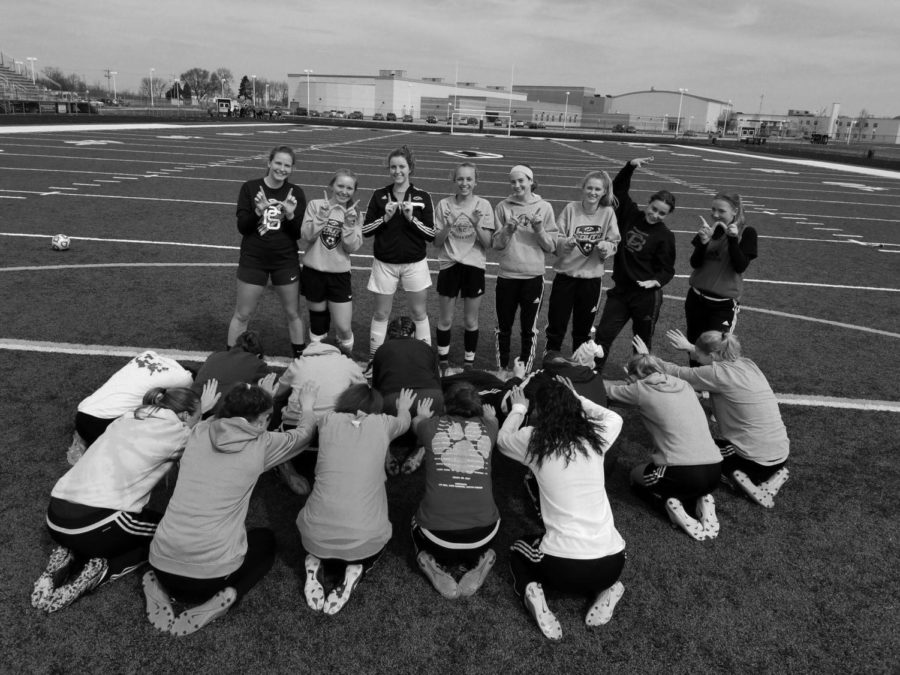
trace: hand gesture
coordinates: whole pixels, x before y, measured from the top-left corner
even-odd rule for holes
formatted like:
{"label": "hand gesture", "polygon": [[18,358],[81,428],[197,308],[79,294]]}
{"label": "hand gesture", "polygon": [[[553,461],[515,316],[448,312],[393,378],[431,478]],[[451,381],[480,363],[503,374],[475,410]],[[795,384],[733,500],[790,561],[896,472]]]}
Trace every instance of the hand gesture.
{"label": "hand gesture", "polygon": [[276,389],[276,381],[277,377],[275,373],[269,373],[258,381],[258,386],[272,396],[274,396]]}
{"label": "hand gesture", "polygon": [[411,389],[405,388],[400,391],[397,401],[397,408],[398,412],[410,410],[417,394]]}
{"label": "hand gesture", "polygon": [[483,417],[486,419],[491,420],[491,419],[496,420],[496,412],[494,406],[490,404],[482,404]]}
{"label": "hand gesture", "polygon": [[632,159],[629,163],[633,166],[637,168],[641,168],[644,164],[649,163],[654,161],[653,155],[648,157],[638,158]]}
{"label": "hand gesture", "polygon": [[329,195],[327,190],[323,190],[323,200],[321,204],[318,209],[318,213],[317,214],[320,219],[326,219],[330,213],[332,207],[330,195]]}
{"label": "hand gesture", "polygon": [[349,207],[346,211],[344,222],[345,225],[352,228],[356,226],[358,222],[359,214],[358,208],[359,200],[358,200]]}
{"label": "hand gesture", "polygon": [[401,206],[401,210],[404,217],[410,222],[412,222],[414,215],[414,206],[412,200],[407,202],[403,202]]}
{"label": "hand gesture", "polygon": [[312,411],[316,402],[319,389],[319,384],[313,380],[308,380],[303,383],[299,390],[299,399],[301,410],[306,411]]}
{"label": "hand gesture", "polygon": [[637,284],[638,286],[645,289],[650,289],[655,288],[660,286],[659,280],[654,279],[650,279],[652,280],[638,281]]}
{"label": "hand gesture", "polygon": [[635,350],[637,354],[649,355],[649,350],[646,344],[640,336],[635,335],[632,341],[632,345]]}
{"label": "hand gesture", "polygon": [[476,208],[472,213],[473,225],[478,226],[480,225],[484,215],[480,210]]}
{"label": "hand gesture", "polygon": [[573,394],[578,395],[570,378],[560,375],[556,375],[555,380],[560,383],[567,387]]}
{"label": "hand gesture", "polygon": [[432,409],[433,401],[432,397],[425,397],[427,398],[420,399],[417,405],[417,417],[426,418],[432,417],[433,413]]}
{"label": "hand gesture", "polygon": [[263,213],[268,205],[268,199],[265,194],[262,188],[260,187],[254,199],[254,204],[255,208],[259,215]]}
{"label": "hand gesture", "polygon": [[399,203],[394,201],[390,201],[385,205],[385,209],[384,220],[390,220],[394,215],[398,209]]}
{"label": "hand gesture", "polygon": [[524,405],[527,409],[529,406],[529,401],[524,392],[524,388],[521,386],[514,386],[510,393],[510,402],[511,406],[519,404]]}
{"label": "hand gesture", "polygon": [[513,363],[513,376],[522,379],[525,377],[527,370],[525,362],[521,361],[523,359],[516,357]]}
{"label": "hand gesture", "polygon": [[698,231],[698,235],[702,243],[705,244],[709,242],[711,238],[713,233],[713,229],[705,219],[703,216],[699,216],[702,224]]}
{"label": "hand gesture", "polygon": [[296,198],[293,194],[293,189],[291,188],[285,200],[282,202],[286,219],[289,220],[293,219],[298,203]]}
{"label": "hand gesture", "polygon": [[204,385],[202,390],[200,403],[201,407],[201,412],[204,414],[210,411],[216,404],[222,395],[218,391],[218,381],[215,379],[209,379]]}
{"label": "hand gesture", "polygon": [[679,329],[671,329],[666,332],[666,337],[674,349],[681,351],[693,351],[694,347]]}
{"label": "hand gesture", "polygon": [[727,236],[735,238],[737,237],[739,233],[738,226],[737,222],[733,222],[725,227],[726,233]]}
{"label": "hand gesture", "polygon": [[543,217],[541,216],[539,211],[535,211],[530,217],[530,221],[535,232],[538,233],[542,232],[544,230]]}

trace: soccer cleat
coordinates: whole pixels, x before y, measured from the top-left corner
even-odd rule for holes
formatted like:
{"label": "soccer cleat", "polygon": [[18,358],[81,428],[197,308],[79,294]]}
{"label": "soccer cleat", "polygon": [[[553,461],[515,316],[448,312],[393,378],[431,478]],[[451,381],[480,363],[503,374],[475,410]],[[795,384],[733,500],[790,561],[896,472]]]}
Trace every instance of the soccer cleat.
{"label": "soccer cleat", "polygon": [[743,471],[737,470],[732,472],[732,479],[750,499],[759,505],[769,509],[774,508],[774,499],[772,494],[754,483]]}
{"label": "soccer cleat", "polygon": [[783,467],[776,472],[767,480],[759,485],[758,487],[770,493],[773,498],[777,495],[781,488],[788,479],[789,477],[789,472],[787,468]]}
{"label": "soccer cleat", "polygon": [[176,636],[183,636],[192,634],[228,612],[237,599],[237,591],[232,587],[227,587],[216,594],[202,605],[183,611],[174,622],[171,628],[171,633]]}
{"label": "soccer cleat", "polygon": [[697,500],[697,509],[700,515],[700,521],[708,538],[712,539],[716,537],[720,530],[720,525],[716,515],[715,502],[712,494],[707,494]]}
{"label": "soccer cleat", "polygon": [[57,586],[65,580],[74,557],[70,550],[62,546],[57,546],[51,553],[46,568],[35,583],[31,598],[32,606],[38,609],[47,610],[52,595]]}
{"label": "soccer cleat", "polygon": [[488,549],[480,558],[476,566],[472,569],[467,571],[460,579],[458,586],[460,596],[467,597],[474,595],[483,584],[492,568],[496,560],[496,554],[493,549]]}
{"label": "soccer cleat", "polygon": [[618,602],[624,594],[625,588],[621,582],[617,581],[609,588],[601,592],[597,597],[594,603],[587,612],[585,619],[586,625],[593,627],[604,625],[608,623],[611,619],[615,608]]}
{"label": "soccer cleat", "polygon": [[363,567],[359,564],[350,564],[346,569],[343,583],[330,592],[326,600],[323,612],[329,615],[337,614],[346,604],[349,600],[352,593],[355,589],[363,575]]}
{"label": "soccer cleat", "polygon": [[167,593],[158,580],[154,571],[150,570],[143,575],[142,584],[145,597],[147,618],[156,629],[163,632],[168,632],[172,629],[175,619],[171,601]]}
{"label": "soccer cleat", "polygon": [[77,577],[72,581],[54,590],[50,599],[45,608],[48,613],[56,612],[70,605],[77,599],[97,587],[103,579],[108,570],[108,561],[103,558],[92,558],[85,565]]}
{"label": "soccer cleat", "polygon": [[306,579],[304,587],[304,593],[306,601],[309,607],[315,611],[322,611],[325,603],[325,590],[321,580],[322,565],[320,559],[308,553],[305,560],[305,567]]}
{"label": "soccer cleat", "polygon": [[452,576],[441,567],[434,558],[433,555],[425,551],[421,551],[417,556],[416,560],[419,567],[423,573],[429,580],[435,589],[444,597],[448,599],[456,599],[460,594],[457,583]]}
{"label": "soccer cleat", "polygon": [[551,640],[557,641],[562,638],[562,628],[557,618],[548,608],[541,584],[535,582],[531,582],[526,586],[523,601],[526,607],[533,617],[544,636]]}
{"label": "soccer cleat", "polygon": [[681,501],[676,498],[668,498],[665,502],[665,509],[672,523],[684,530],[689,536],[696,540],[701,541],[706,539],[707,535],[702,524],[687,513]]}

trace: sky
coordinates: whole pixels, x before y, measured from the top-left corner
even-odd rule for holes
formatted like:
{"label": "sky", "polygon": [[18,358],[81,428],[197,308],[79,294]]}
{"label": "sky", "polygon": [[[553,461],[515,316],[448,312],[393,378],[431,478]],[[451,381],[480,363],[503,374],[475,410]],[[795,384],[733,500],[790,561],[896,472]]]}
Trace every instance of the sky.
{"label": "sky", "polygon": [[229,68],[235,77],[255,75],[273,80],[286,80],[289,73],[376,75],[379,69],[406,70],[409,78],[444,77],[486,85],[528,84],[594,88],[597,94],[617,94],[650,89],[688,89],[691,94],[733,102],[735,111],[785,114],[788,108],[818,112],[839,101],[842,114],[900,115],[900,3],[895,0],[636,0],[619,3],[594,0],[393,0],[389,2],[276,0],[138,1],[29,0],[8,6],[0,22],[0,51],[19,60],[36,57],[35,70],[50,66],[83,76],[89,84],[105,83],[104,70],[115,70],[117,89],[138,89],[142,77],[171,77],[192,68]]}

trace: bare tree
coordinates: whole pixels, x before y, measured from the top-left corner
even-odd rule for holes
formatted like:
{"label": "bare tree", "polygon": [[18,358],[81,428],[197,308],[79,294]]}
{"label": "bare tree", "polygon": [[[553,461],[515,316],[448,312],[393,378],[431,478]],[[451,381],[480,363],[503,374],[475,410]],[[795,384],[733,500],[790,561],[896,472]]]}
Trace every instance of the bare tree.
{"label": "bare tree", "polygon": [[215,88],[211,83],[211,79],[210,72],[205,69],[195,67],[188,70],[181,74],[180,79],[190,90],[193,97],[200,101],[208,98],[211,93],[215,94]]}

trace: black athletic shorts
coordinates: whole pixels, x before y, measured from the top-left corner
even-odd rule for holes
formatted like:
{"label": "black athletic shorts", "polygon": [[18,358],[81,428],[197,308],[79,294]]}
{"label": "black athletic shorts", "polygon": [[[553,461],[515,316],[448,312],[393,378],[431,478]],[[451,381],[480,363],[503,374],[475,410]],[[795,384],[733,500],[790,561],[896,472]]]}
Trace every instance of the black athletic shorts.
{"label": "black athletic shorts", "polygon": [[302,292],[307,301],[314,303],[326,301],[337,303],[346,303],[352,300],[351,272],[323,272],[304,265],[301,272],[301,280]]}
{"label": "black athletic shorts", "polygon": [[458,296],[465,298],[476,298],[482,296],[485,290],[485,270],[477,267],[456,263],[450,267],[440,270],[437,279],[437,291],[439,295],[454,298]]}
{"label": "black athletic shorts", "polygon": [[274,269],[268,268],[254,268],[238,265],[237,278],[241,281],[248,284],[260,286],[266,286],[271,276],[272,285],[277,286],[289,285],[295,283],[299,283],[300,275],[299,265]]}

